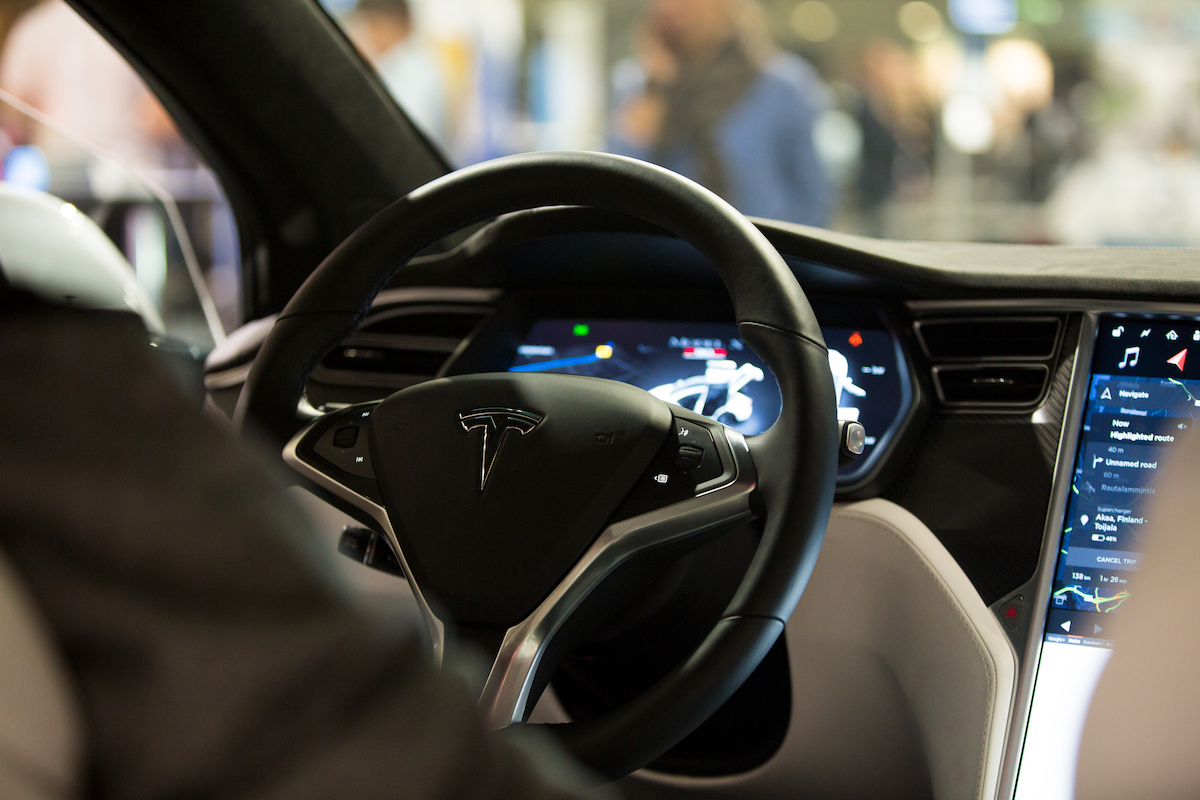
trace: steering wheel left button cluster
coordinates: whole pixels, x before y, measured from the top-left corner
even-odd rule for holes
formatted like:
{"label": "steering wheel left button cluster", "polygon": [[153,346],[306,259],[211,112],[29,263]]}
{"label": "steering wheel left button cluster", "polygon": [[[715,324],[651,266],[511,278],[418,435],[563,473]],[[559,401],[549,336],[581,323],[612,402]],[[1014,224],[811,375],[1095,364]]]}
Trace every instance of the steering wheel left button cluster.
{"label": "steering wheel left button cluster", "polygon": [[373,406],[357,406],[346,410],[333,425],[329,426],[313,445],[314,452],[341,470],[357,477],[374,479],[375,475],[371,463],[367,427]]}
{"label": "steering wheel left button cluster", "polygon": [[293,437],[285,449],[284,458],[294,469],[324,490],[357,507],[359,500],[366,500],[381,513],[383,501],[373,468],[370,446],[369,425],[377,403],[371,403],[354,406],[325,414]]}

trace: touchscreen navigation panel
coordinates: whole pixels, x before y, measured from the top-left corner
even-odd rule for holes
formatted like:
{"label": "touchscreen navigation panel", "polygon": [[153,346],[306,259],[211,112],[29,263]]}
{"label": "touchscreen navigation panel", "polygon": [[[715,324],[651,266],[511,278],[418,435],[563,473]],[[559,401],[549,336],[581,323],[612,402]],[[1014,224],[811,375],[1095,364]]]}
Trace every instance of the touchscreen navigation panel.
{"label": "touchscreen navigation panel", "polygon": [[[765,363],[742,342],[737,326],[728,323],[546,319],[536,322],[518,349],[510,372],[563,372],[612,379],[636,385],[659,397],[715,419],[747,435],[759,434],[773,423],[781,410],[778,386]],[[868,435],[864,460],[901,415],[903,401],[901,368],[893,338],[883,329],[824,328],[823,333],[828,344],[840,418],[862,422]]]}
{"label": "touchscreen navigation panel", "polygon": [[1080,737],[1091,697],[1111,651],[1107,633],[1111,618],[1137,599],[1135,577],[1143,548],[1143,536],[1161,472],[1167,466],[1172,448],[1191,432],[1200,414],[1200,322],[1193,320],[1150,321],[1137,318],[1104,319],[1099,328],[1082,427],[1043,638],[1041,655],[1017,784],[1016,798],[1072,798]]}

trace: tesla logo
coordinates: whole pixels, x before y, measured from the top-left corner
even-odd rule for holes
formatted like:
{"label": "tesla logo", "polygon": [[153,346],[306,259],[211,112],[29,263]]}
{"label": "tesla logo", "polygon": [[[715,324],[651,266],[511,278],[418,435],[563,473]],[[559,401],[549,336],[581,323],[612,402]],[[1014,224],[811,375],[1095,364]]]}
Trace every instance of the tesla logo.
{"label": "tesla logo", "polygon": [[537,413],[507,408],[490,407],[471,410],[458,414],[464,431],[470,432],[479,429],[483,429],[482,456],[480,470],[480,491],[484,489],[497,456],[510,431],[515,431],[524,437],[542,422],[543,417]]}

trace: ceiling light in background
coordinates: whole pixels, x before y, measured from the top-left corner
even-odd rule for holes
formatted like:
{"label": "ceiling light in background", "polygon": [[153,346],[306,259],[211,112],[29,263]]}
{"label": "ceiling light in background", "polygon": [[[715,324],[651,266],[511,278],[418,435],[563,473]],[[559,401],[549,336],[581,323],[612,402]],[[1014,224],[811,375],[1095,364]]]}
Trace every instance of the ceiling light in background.
{"label": "ceiling light in background", "polygon": [[899,9],[897,15],[897,22],[902,32],[911,39],[918,42],[926,43],[935,41],[942,36],[944,29],[944,22],[941,13],[931,4],[922,0],[913,0],[902,5]]}
{"label": "ceiling light in background", "polygon": [[947,100],[942,113],[942,125],[944,134],[950,145],[961,152],[971,154],[981,154],[991,149],[995,139],[995,123],[991,111],[982,98],[971,94],[959,94]]}
{"label": "ceiling light in background", "polygon": [[10,148],[4,158],[0,172],[0,179],[10,183],[44,192],[49,190],[51,179],[50,167],[46,157],[42,150],[33,145],[24,145]]}
{"label": "ceiling light in background", "polygon": [[1024,21],[1034,25],[1043,26],[1053,25],[1060,21],[1063,15],[1063,7],[1060,0],[1020,0],[1020,18]]}
{"label": "ceiling light in background", "polygon": [[862,129],[857,120],[847,112],[834,108],[821,113],[814,124],[813,137],[818,154],[826,168],[840,180],[847,180],[860,167],[863,141]]}
{"label": "ceiling light in background", "polygon": [[1023,39],[1007,39],[989,44],[984,59],[985,69],[990,83],[1001,91],[1007,100],[1024,112],[1040,109],[1049,104],[1053,97],[1054,76],[1052,62],[1043,47],[1034,41]]}
{"label": "ceiling light in background", "polygon": [[819,0],[806,0],[795,7],[790,16],[791,25],[796,34],[807,41],[816,42],[823,42],[833,38],[836,34],[838,29],[838,18],[833,9],[826,3]]}
{"label": "ceiling light in background", "polygon": [[951,22],[964,33],[979,35],[995,35],[1007,33],[1015,26],[1018,17],[1016,3],[1012,0],[949,0],[949,14]]}
{"label": "ceiling light in background", "polygon": [[961,89],[965,67],[965,57],[962,47],[955,37],[946,37],[936,42],[918,48],[916,54],[921,88],[928,103],[935,107],[940,106],[951,96]]}

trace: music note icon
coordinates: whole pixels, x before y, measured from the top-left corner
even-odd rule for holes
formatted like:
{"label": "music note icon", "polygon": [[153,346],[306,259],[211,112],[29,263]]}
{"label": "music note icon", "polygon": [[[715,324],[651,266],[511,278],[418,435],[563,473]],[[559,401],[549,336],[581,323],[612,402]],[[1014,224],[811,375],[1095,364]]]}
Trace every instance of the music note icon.
{"label": "music note icon", "polygon": [[1123,369],[1127,366],[1132,367],[1136,367],[1140,356],[1140,347],[1128,347],[1125,351],[1123,360],[1118,365],[1118,369]]}

